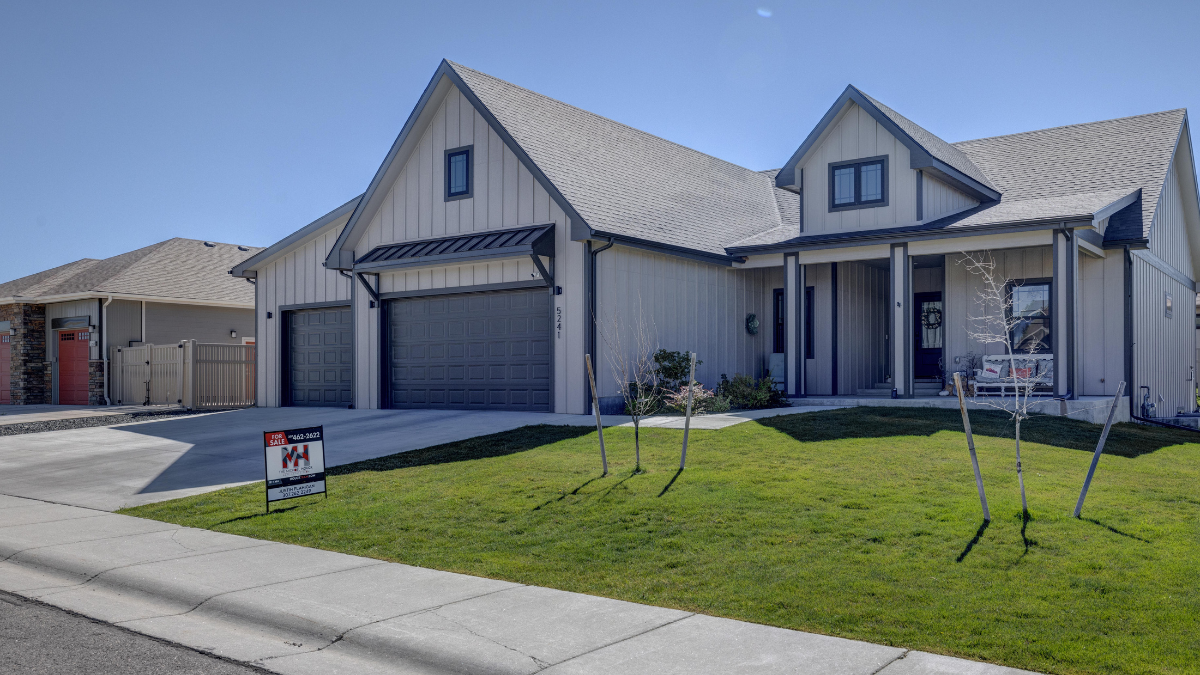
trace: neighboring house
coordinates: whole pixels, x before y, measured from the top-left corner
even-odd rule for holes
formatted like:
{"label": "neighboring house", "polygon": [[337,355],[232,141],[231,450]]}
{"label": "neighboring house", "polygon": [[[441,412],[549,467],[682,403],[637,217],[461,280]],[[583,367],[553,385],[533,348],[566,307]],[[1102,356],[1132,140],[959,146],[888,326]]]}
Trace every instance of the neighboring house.
{"label": "neighboring house", "polygon": [[0,285],[0,374],[0,403],[27,404],[106,404],[106,356],[112,358],[112,348],[144,344],[170,344],[193,339],[203,342],[240,344],[255,338],[253,285],[227,276],[228,267],[262,249],[178,238],[105,259],[84,259]]}
{"label": "neighboring house", "polygon": [[850,86],[780,170],[753,172],[444,60],[364,194],[231,271],[257,280],[259,332],[273,340],[260,361],[259,405],[309,404],[588,412],[591,402],[583,355],[594,354],[602,410],[618,409],[620,385],[612,375],[611,350],[641,322],[665,349],[696,351],[703,361],[696,378],[712,387],[723,374],[763,375],[773,360],[790,396],[922,395],[968,354],[988,351],[969,338],[966,325],[977,281],[957,262],[962,252],[990,251],[1006,276],[1022,283],[1022,307],[1031,317],[1024,347],[1054,355],[1053,392],[1063,398],[1111,394],[1122,379],[1148,388],[1162,412],[1191,411],[1196,330],[1171,304],[1193,299],[1200,258],[1200,212],[1187,116],[1182,110],[950,144]]}

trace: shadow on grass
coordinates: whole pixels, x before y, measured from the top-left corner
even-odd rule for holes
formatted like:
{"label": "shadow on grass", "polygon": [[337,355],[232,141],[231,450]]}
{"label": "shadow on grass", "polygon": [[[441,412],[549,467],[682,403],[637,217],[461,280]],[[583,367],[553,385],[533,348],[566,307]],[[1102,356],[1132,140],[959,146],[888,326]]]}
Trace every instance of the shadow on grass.
{"label": "shadow on grass", "polygon": [[1112,526],[1106,524],[1096,519],[1090,518],[1085,518],[1081,517],[1080,520],[1094,524],[1110,531],[1111,532],[1121,536],[1136,540],[1145,543],[1151,543],[1151,541],[1147,539],[1122,531]]}
{"label": "shadow on grass", "polygon": [[663,497],[682,473],[684,469],[682,467],[678,469],[671,479],[662,490],[657,497]]}
{"label": "shadow on grass", "polygon": [[588,427],[545,425],[534,425],[417,450],[331,467],[325,472],[329,475],[343,475],[367,471],[382,471],[505,456],[522,452],[546,445],[587,435],[596,431]]}
{"label": "shadow on grass", "polygon": [[610,486],[603,492],[598,495],[598,499],[602,499],[610,494],[614,490],[633,477],[645,472],[635,468],[631,470],[630,474]]}
{"label": "shadow on grass", "polygon": [[227,524],[241,521],[252,520],[286,512],[305,506],[305,504],[296,503],[290,506],[272,508],[268,513],[265,509],[262,513],[254,513],[232,518],[212,524],[211,527],[216,527]]}
{"label": "shadow on grass", "polygon": [[956,562],[961,563],[981,539],[986,530],[990,525],[990,520],[984,520],[972,539],[968,543],[964,549],[957,558]]}
{"label": "shadow on grass", "polygon": [[[802,442],[826,441],[848,438],[880,438],[896,436],[930,436],[941,431],[963,432],[961,414],[957,409],[923,408],[856,407],[848,409],[776,417],[757,420],[758,424],[783,432]],[[1200,443],[1200,435],[1195,432],[1127,423],[1113,425],[1103,453],[1133,458],[1170,446],[1188,443]],[[1094,452],[1101,430],[1099,425],[1057,416],[1035,415],[1022,422],[1022,441],[1038,443],[1071,449]],[[974,435],[1013,439],[1013,423],[1006,413],[989,410],[971,410],[970,415]]]}
{"label": "shadow on grass", "polygon": [[532,509],[535,511],[539,510],[553,503],[564,500],[568,496],[579,494],[579,491],[591,483],[605,476],[597,476],[587,480],[568,492],[564,492],[558,496],[540,504]]}
{"label": "shadow on grass", "polygon": [[1027,555],[1031,546],[1036,546],[1038,542],[1027,537],[1027,527],[1032,518],[1031,514],[1026,511],[1021,514],[1022,525],[1021,528],[1021,534],[1024,546],[1024,550],[1021,556],[1022,558]]}

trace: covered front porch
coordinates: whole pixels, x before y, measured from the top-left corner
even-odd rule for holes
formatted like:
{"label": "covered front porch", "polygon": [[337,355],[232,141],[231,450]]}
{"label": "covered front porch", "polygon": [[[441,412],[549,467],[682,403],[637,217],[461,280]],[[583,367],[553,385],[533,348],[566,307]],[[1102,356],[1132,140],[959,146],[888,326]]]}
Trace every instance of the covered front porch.
{"label": "covered front porch", "polygon": [[[896,405],[913,399],[942,407],[939,398],[954,407],[953,397],[940,397],[956,371],[974,379],[986,356],[1005,354],[1005,345],[978,340],[978,325],[970,320],[983,314],[978,295],[984,281],[962,262],[972,251],[993,260],[1013,303],[1003,310],[1021,326],[1012,336],[1018,352],[1037,356],[1037,367],[1046,369],[1037,391],[1049,407],[1090,397],[1111,397],[1125,374],[1122,259],[1082,242],[1079,234],[1069,229],[1044,229],[1032,232],[808,249],[781,254],[784,271],[784,388],[797,405]],[[979,394],[1001,395],[1004,387],[980,387]],[[1093,405],[1089,403],[1067,411],[1046,409],[1056,415]]]}

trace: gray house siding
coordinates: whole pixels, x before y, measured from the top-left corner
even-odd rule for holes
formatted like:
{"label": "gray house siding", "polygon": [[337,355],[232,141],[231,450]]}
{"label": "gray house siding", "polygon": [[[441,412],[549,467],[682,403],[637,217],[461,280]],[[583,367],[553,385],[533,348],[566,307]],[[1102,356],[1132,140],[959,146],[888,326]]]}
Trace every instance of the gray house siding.
{"label": "gray house siding", "polygon": [[[146,303],[146,342],[154,344],[172,344],[184,340],[194,340],[204,343],[240,344],[243,338],[255,337],[254,310],[191,305],[156,303]],[[230,337],[231,329],[237,332],[237,338]]]}
{"label": "gray house siding", "polygon": [[[1195,361],[1196,335],[1194,320],[1194,291],[1158,269],[1136,254],[1133,259],[1133,274],[1134,384],[1139,388],[1131,393],[1136,397],[1134,405],[1140,405],[1142,394],[1140,387],[1148,385],[1152,403],[1157,403],[1156,416],[1174,416],[1178,411],[1189,412],[1195,408],[1191,367]],[[1171,318],[1165,312],[1165,295],[1171,294],[1174,307]]]}
{"label": "gray house siding", "polygon": [[142,303],[137,301],[119,300],[113,300],[107,307],[106,313],[108,344],[110,351],[114,347],[129,347],[131,342],[142,342]]}
{"label": "gray house siding", "polygon": [[838,395],[855,395],[860,388],[865,389],[884,381],[887,376],[886,367],[887,339],[889,315],[887,309],[888,287],[886,269],[859,262],[838,264]]}

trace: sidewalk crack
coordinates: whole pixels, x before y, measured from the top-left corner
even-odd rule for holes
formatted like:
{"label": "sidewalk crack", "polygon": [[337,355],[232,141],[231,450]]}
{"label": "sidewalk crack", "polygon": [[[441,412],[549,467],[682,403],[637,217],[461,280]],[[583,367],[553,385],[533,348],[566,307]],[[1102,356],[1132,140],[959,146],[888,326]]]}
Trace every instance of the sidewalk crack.
{"label": "sidewalk crack", "polygon": [[697,615],[696,613],[688,613],[683,616],[673,620],[649,628],[645,630],[605,644],[596,647],[572,656],[553,664],[549,664],[547,667],[560,665],[582,657],[605,648],[630,640],[679,622]]}

